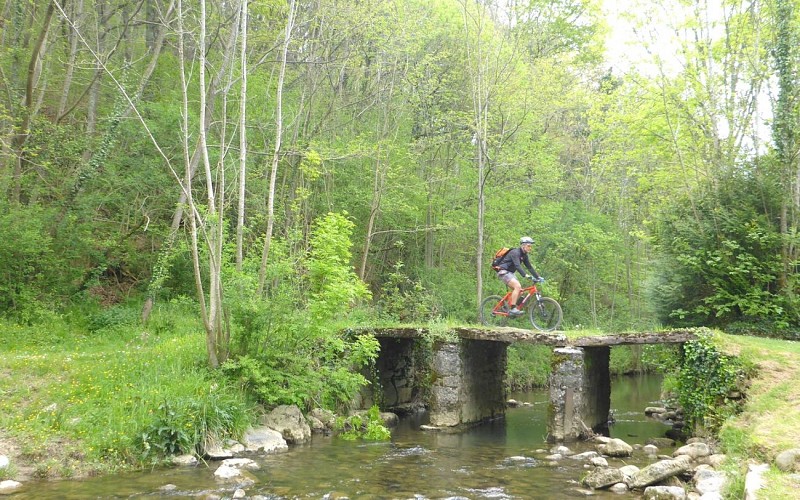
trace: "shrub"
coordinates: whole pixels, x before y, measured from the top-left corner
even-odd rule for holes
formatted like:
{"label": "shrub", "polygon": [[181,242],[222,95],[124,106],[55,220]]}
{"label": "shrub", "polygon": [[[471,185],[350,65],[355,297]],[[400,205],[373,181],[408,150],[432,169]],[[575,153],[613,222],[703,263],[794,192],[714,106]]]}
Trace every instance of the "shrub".
{"label": "shrub", "polygon": [[546,387],[551,370],[552,348],[548,346],[541,346],[526,344],[516,344],[508,347],[507,385],[510,391],[526,391],[536,387]]}
{"label": "shrub", "polygon": [[43,311],[49,308],[51,299],[51,291],[61,273],[54,254],[52,237],[48,233],[45,221],[47,216],[44,212],[35,208],[16,207],[5,210],[0,205],[0,232],[3,236],[0,240],[0,309],[7,317],[26,323],[34,322],[40,317]]}
{"label": "shrub", "polygon": [[352,415],[346,418],[339,418],[336,423],[336,427],[344,432],[340,436],[347,440],[351,440],[362,439],[372,441],[385,441],[391,439],[391,433],[384,424],[377,406],[373,405],[366,413]]}
{"label": "shrub", "polygon": [[684,343],[684,358],[677,378],[678,386],[678,398],[689,423],[696,431],[705,429],[715,433],[727,417],[739,412],[741,409],[736,401],[729,399],[728,394],[742,389],[750,369],[737,358],[723,354],[714,346],[710,334],[701,331],[698,335],[698,340]]}
{"label": "shrub", "polygon": [[121,327],[129,327],[137,324],[140,315],[140,311],[131,307],[117,305],[100,311],[90,317],[87,326],[88,331],[94,333],[103,330],[111,330]]}
{"label": "shrub", "polygon": [[240,399],[228,395],[229,391],[219,392],[214,391],[196,398],[181,398],[171,402],[165,401],[160,405],[152,421],[143,427],[138,434],[135,444],[140,451],[142,460],[157,462],[171,455],[187,453],[198,453],[222,442],[226,437],[238,438],[248,425],[248,409]]}
{"label": "shrub", "polygon": [[438,318],[438,309],[435,298],[423,285],[420,281],[415,281],[403,273],[403,262],[396,262],[393,272],[389,273],[388,278],[381,287],[381,297],[377,304],[383,317],[389,320],[404,322],[423,322]]}
{"label": "shrub", "polygon": [[[369,336],[349,336],[342,333],[341,323],[349,311],[369,295],[365,285],[354,273],[350,261],[350,237],[354,225],[341,214],[328,214],[315,222],[311,240],[311,252],[293,260],[286,252],[277,252],[272,264],[275,275],[267,301],[256,299],[255,282],[244,274],[238,275],[236,285],[227,288],[239,291],[241,300],[235,300],[232,317],[235,325],[233,355],[223,366],[223,371],[254,394],[264,405],[294,404],[306,409],[315,404],[330,409],[346,408],[367,380],[360,371],[377,357],[379,346],[377,340]],[[296,268],[309,270],[297,279]]]}

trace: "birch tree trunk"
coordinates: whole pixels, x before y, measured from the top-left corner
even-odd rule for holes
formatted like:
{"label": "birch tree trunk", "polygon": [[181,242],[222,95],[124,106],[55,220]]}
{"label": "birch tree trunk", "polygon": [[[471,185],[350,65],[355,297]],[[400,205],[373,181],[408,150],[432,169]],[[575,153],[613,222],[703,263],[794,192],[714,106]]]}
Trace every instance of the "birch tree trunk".
{"label": "birch tree trunk", "polygon": [[267,225],[259,275],[258,295],[263,295],[266,279],[266,271],[275,219],[274,213],[275,189],[279,159],[281,150],[282,130],[282,95],[288,49],[294,24],[296,9],[296,0],[290,0],[289,9],[283,43],[276,94],[276,123],[275,141],[271,165],[269,182],[267,206]]}
{"label": "birch tree trunk", "polygon": [[[188,82],[186,78],[184,31],[184,12],[182,0],[177,0],[178,4],[178,56],[180,68],[182,99],[182,147],[185,170],[184,175],[186,179],[190,179],[190,174],[192,161],[189,152],[189,113]],[[198,229],[193,196],[190,183],[183,186],[182,191],[189,208],[190,241],[196,291],[202,319],[206,333],[210,330],[208,319],[204,288],[201,274],[198,243]],[[210,362],[212,353],[208,352]]]}
{"label": "birch tree trunk", "polygon": [[[224,211],[218,207],[215,191],[215,180],[212,171],[208,153],[206,116],[208,92],[206,86],[206,1],[200,0],[199,34],[198,49],[195,51],[198,57],[198,94],[200,111],[198,121],[198,149],[202,160],[207,190],[206,194],[205,221],[199,220],[190,184],[184,191],[188,203],[189,213],[191,247],[196,289],[206,335],[208,363],[211,368],[217,368],[226,359],[228,350],[228,336],[223,318],[221,235],[224,224]],[[179,36],[179,54],[183,101],[183,151],[185,166],[185,179],[191,179],[192,161],[189,154],[189,112],[188,83],[186,77],[184,40],[185,36],[184,15],[182,0],[178,0]],[[203,276],[201,272],[199,244],[201,229],[208,258],[208,303],[203,283]],[[224,178],[220,171],[219,189],[224,189]],[[225,199],[220,193],[220,199]]]}
{"label": "birch tree trunk", "polygon": [[236,269],[241,273],[243,257],[243,239],[245,215],[246,180],[247,139],[246,120],[247,86],[247,35],[248,13],[248,0],[241,0],[240,25],[241,48],[240,61],[241,80],[239,118],[239,146],[240,150],[239,159],[239,167],[238,206],[236,238]]}
{"label": "birch tree trunk", "polygon": [[[471,79],[473,108],[473,125],[474,129],[473,142],[475,147],[477,174],[477,189],[478,197],[476,239],[476,280],[477,284],[476,297],[476,310],[480,307],[482,299],[482,265],[484,245],[485,195],[484,189],[486,180],[487,170],[486,160],[488,124],[487,113],[488,105],[486,96],[488,89],[485,73],[486,72],[482,42],[481,40],[485,13],[480,4],[474,13],[470,12],[467,0],[464,0],[464,31],[469,73]],[[471,41],[470,21],[474,22],[475,34],[475,42],[473,48]]]}
{"label": "birch tree trunk", "polygon": [[[209,365],[213,368],[217,368],[220,363],[220,351],[225,349],[220,342],[223,336],[222,317],[221,249],[220,230],[222,223],[222,210],[218,209],[214,186],[215,179],[212,172],[208,151],[206,117],[205,111],[207,98],[206,85],[206,0],[200,0],[200,30],[199,47],[197,51],[199,58],[198,70],[199,76],[199,146],[206,179],[207,195],[206,239],[208,252],[209,294],[209,306],[207,311],[206,332]],[[224,178],[220,183],[220,189],[224,189]]]}

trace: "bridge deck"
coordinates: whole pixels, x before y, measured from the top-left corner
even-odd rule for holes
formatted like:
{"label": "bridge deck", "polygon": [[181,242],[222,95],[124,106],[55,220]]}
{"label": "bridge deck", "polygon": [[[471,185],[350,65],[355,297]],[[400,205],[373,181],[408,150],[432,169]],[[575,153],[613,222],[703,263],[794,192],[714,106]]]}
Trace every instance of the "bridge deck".
{"label": "bridge deck", "polygon": [[[489,328],[471,327],[456,327],[451,330],[460,338],[475,340],[482,340],[509,343],[526,343],[561,347],[565,346],[584,347],[599,347],[615,345],[681,343],[696,340],[696,336],[693,330],[670,330],[659,332],[630,332],[607,335],[575,337],[570,339],[562,332],[543,333],[531,330],[508,327]],[[371,333],[377,337],[404,338],[417,338],[428,334],[428,328],[400,327],[388,327],[386,328],[364,328],[358,330],[365,333]]]}

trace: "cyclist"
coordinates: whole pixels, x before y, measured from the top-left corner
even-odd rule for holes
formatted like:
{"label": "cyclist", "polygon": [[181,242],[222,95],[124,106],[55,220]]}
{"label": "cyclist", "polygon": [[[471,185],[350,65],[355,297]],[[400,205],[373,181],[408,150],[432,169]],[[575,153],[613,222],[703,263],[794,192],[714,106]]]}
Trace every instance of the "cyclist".
{"label": "cyclist", "polygon": [[[534,269],[529,260],[528,255],[534,242],[532,238],[528,236],[523,236],[520,240],[520,247],[509,250],[503,257],[497,265],[497,277],[512,289],[511,302],[514,306],[509,312],[510,315],[517,316],[522,315],[524,311],[518,310],[517,303],[522,288],[520,283],[516,277],[515,272],[519,271],[527,278],[535,277],[537,281],[542,279]],[[531,274],[524,274],[523,264]]]}

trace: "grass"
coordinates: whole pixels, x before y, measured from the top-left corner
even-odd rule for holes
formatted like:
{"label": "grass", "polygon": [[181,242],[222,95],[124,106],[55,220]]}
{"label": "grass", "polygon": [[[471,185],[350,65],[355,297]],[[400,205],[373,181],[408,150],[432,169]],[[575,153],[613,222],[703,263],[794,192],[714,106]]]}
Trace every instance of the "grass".
{"label": "grass", "polygon": [[[135,323],[114,323],[93,331],[73,322],[53,322],[45,326],[28,327],[10,324],[0,324],[5,333],[0,340],[0,444],[11,451],[20,477],[69,477],[137,467],[160,462],[167,457],[166,451],[195,452],[197,444],[210,435],[236,435],[249,423],[248,403],[240,392],[227,386],[205,367],[204,333],[194,319],[174,307],[166,306],[154,313],[146,329]],[[168,428],[171,434],[154,435],[153,429]]]}
{"label": "grass", "polygon": [[[757,366],[757,373],[747,392],[747,402],[743,412],[727,421],[720,432],[720,440],[730,459],[729,472],[741,475],[746,474],[748,462],[759,461],[771,464],[778,453],[787,449],[800,448],[800,343],[773,339],[719,334],[718,343],[726,352],[739,356]],[[796,498],[800,482],[795,476],[781,472],[773,466],[765,476],[766,488],[759,493],[759,498],[780,499]]]}

